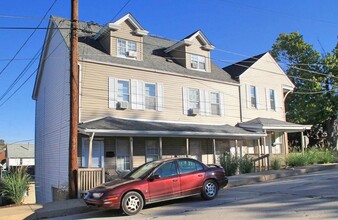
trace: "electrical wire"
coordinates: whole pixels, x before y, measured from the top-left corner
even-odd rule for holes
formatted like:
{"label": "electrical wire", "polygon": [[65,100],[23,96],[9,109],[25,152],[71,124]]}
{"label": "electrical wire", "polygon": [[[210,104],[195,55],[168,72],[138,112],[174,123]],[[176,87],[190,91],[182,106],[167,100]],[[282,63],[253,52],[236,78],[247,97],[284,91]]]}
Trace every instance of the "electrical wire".
{"label": "electrical wire", "polygon": [[13,57],[5,66],[0,72],[0,76],[2,74],[13,61],[16,57],[18,55],[28,42],[38,29],[46,17],[47,15],[53,7],[58,0],[54,0],[54,1],[47,11],[43,17],[43,20],[42,18],[36,28],[29,36],[19,49],[15,54]]}

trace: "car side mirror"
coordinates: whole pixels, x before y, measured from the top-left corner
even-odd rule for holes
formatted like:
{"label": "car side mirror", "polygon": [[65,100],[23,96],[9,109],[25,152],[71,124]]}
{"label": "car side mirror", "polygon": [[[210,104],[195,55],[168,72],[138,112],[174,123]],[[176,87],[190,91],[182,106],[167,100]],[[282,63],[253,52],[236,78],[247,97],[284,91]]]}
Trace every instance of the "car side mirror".
{"label": "car side mirror", "polygon": [[152,181],[156,179],[160,179],[160,175],[156,174],[153,175],[148,178],[149,181]]}

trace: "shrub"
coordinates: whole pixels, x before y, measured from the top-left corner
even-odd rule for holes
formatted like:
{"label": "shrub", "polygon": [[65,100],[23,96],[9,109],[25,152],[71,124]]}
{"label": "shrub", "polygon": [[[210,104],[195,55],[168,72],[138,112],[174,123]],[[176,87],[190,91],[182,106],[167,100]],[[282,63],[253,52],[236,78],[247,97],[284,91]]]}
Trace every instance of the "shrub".
{"label": "shrub", "polygon": [[271,159],[271,163],[270,165],[272,170],[277,170],[281,169],[282,164],[282,160],[280,158],[276,157],[275,157]]}
{"label": "shrub", "polygon": [[251,158],[249,158],[246,154],[245,156],[239,159],[239,167],[240,173],[244,174],[247,173],[251,173],[254,167],[254,165]]}
{"label": "shrub", "polygon": [[225,171],[225,175],[227,176],[231,176],[236,174],[236,171],[238,167],[238,158],[234,156],[231,156],[230,153],[223,153],[225,154],[220,157],[220,162]]}
{"label": "shrub", "polygon": [[293,167],[296,166],[304,166],[308,164],[308,158],[305,157],[307,156],[300,154],[302,153],[291,153],[286,159],[286,165]]}
{"label": "shrub", "polygon": [[0,181],[0,193],[6,198],[10,200],[17,205],[21,203],[24,197],[24,195],[28,190],[29,186],[29,182],[31,179],[30,175],[26,173],[26,168],[24,167],[20,167],[15,169],[11,169],[9,173]]}

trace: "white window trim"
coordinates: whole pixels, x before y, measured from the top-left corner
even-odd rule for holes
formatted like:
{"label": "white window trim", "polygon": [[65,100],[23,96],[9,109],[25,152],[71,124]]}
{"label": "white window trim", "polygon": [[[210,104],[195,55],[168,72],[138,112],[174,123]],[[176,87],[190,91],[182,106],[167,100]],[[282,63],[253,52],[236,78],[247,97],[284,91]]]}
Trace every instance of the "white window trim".
{"label": "white window trim", "polygon": [[[201,72],[206,72],[207,66],[207,58],[205,56],[194,54],[190,54],[190,67],[192,70],[203,71]],[[193,68],[192,66],[193,56],[196,56],[197,58],[197,68]],[[200,58],[203,58],[204,60],[204,67],[206,68],[202,69],[198,67],[201,66],[198,64],[203,63],[200,60]]]}
{"label": "white window trim", "polygon": [[[136,41],[128,40],[120,38],[118,38],[116,42],[116,56],[122,58],[124,58],[133,60],[137,60],[138,56],[138,45]],[[129,50],[128,47],[128,42],[134,42],[135,44],[136,51],[137,55],[136,57],[127,57],[129,56],[119,54],[119,43],[120,39],[121,41],[125,41],[126,45],[126,52],[132,51],[134,50]]]}

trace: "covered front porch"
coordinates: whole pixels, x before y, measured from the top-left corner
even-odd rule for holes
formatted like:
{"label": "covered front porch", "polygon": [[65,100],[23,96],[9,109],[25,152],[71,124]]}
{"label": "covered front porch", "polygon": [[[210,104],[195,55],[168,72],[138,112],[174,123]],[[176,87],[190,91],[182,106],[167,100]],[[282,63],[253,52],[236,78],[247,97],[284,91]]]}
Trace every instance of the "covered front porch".
{"label": "covered front porch", "polygon": [[[145,121],[108,117],[84,123],[79,125],[79,154],[78,161],[79,167],[90,169],[98,168],[111,177],[120,175],[129,171],[137,167],[146,162],[164,158],[175,157],[189,157],[194,158],[206,164],[219,163],[220,156],[226,152],[231,152],[239,156],[250,153],[255,154],[255,146],[260,138],[266,135],[261,132],[251,132],[241,128],[227,125],[194,124]],[[249,143],[250,147],[244,146]]]}

